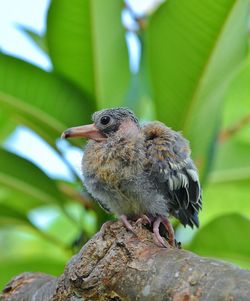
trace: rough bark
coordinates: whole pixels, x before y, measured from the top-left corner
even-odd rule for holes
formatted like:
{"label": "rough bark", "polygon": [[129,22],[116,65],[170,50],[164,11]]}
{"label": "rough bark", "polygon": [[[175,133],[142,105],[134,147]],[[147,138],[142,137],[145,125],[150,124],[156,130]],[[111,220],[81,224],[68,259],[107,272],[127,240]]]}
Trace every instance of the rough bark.
{"label": "rough bark", "polygon": [[66,266],[63,274],[57,278],[40,273],[24,273],[16,277],[7,284],[0,297],[0,301],[51,301],[72,300],[125,301],[146,300],[163,301],[169,300],[178,301],[217,301],[250,300],[250,271],[243,270],[231,264],[207,258],[200,257],[190,252],[176,248],[160,248],[154,243],[151,232],[143,226],[134,225],[136,236],[125,229],[120,221],[109,224],[100,232],[95,235],[81,250],[77,255],[73,256]]}

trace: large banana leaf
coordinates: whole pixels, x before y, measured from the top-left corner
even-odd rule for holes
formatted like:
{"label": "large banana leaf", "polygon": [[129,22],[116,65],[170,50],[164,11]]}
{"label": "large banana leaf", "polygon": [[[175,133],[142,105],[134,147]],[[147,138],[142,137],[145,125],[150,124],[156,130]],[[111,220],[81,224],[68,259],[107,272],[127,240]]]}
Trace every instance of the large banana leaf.
{"label": "large banana leaf", "polygon": [[8,224],[12,224],[11,225],[23,223],[24,224],[30,225],[30,221],[29,220],[24,212],[19,211],[12,207],[7,204],[0,203],[0,226]]}
{"label": "large banana leaf", "polygon": [[[0,148],[0,182],[1,186],[9,188],[24,195],[37,201],[35,204],[45,204],[52,203],[61,204],[64,200],[53,180],[49,178],[46,174],[37,167],[30,162],[16,155],[5,150]],[[21,196],[20,202],[25,199]]]}
{"label": "large banana leaf", "polygon": [[249,141],[250,133],[250,60],[247,60],[245,64],[243,64],[238,73],[227,92],[225,99],[225,102],[223,116],[223,135],[226,139],[219,142],[214,169],[212,177],[214,181],[239,180],[249,178],[250,180],[250,139]]}
{"label": "large banana leaf", "polygon": [[21,191],[17,189],[12,189],[14,188],[9,185],[7,186],[2,183],[0,185],[0,207],[3,203],[4,205],[8,204],[8,207],[10,207],[27,216],[32,209],[42,206],[48,203],[35,197],[31,194],[27,194],[25,191]]}
{"label": "large banana leaf", "polygon": [[155,98],[158,117],[169,125],[178,130],[183,130],[185,134],[191,141],[194,156],[203,175],[212,153],[211,148],[219,127],[223,97],[233,72],[245,56],[247,45],[247,36],[249,9],[249,0],[222,0],[214,1],[206,0],[202,1],[198,0],[171,0],[164,3],[151,18],[146,37],[148,58]]}
{"label": "large banana leaf", "polygon": [[122,0],[112,0],[108,1],[98,0],[75,0],[71,1],[65,0],[53,0],[48,13],[47,28],[48,47],[55,70],[77,84],[77,85],[96,99],[99,107],[112,106],[117,105],[121,103],[129,80],[129,68],[127,51],[125,43],[125,31],[121,23],[121,18]]}
{"label": "large banana leaf", "polygon": [[128,91],[124,101],[124,105],[130,108],[134,111],[136,115],[142,119],[149,120],[155,120],[155,108],[152,96],[152,91],[149,78],[148,71],[148,67],[146,63],[146,55],[144,51],[144,38],[143,34],[138,36],[139,40],[141,44],[141,52],[140,63],[138,72],[131,75],[130,83]]}
{"label": "large banana leaf", "polygon": [[16,126],[12,118],[2,110],[0,112],[0,142],[3,142],[10,134],[15,128]]}
{"label": "large banana leaf", "polygon": [[46,36],[47,35],[40,35],[34,31],[29,28],[25,26],[18,25],[17,28],[21,31],[25,33],[36,45],[37,46],[45,53],[49,52],[48,51]]}
{"label": "large banana leaf", "polygon": [[248,50],[248,56],[244,63],[241,66],[238,71],[226,94],[225,101],[223,116],[223,127],[229,127],[233,125],[238,122],[241,118],[250,113],[250,84],[249,86],[250,78],[250,54]]}
{"label": "large banana leaf", "polygon": [[250,207],[249,196],[250,178],[245,180],[238,180],[234,181],[226,180],[223,182],[209,182],[204,189],[203,198],[203,209],[200,214],[201,225],[203,226],[214,218],[227,213],[243,213],[250,218]]}
{"label": "large banana leaf", "polygon": [[50,239],[48,241],[46,234],[42,236],[42,233],[37,231],[33,226],[33,228],[24,224],[23,225],[19,224],[18,225],[13,223],[13,224],[7,226],[1,225],[0,232],[0,245],[5,247],[0,247],[0,262],[22,257],[29,258],[35,255],[41,257],[45,255],[44,249],[46,252],[46,256],[52,258],[60,258],[60,260],[65,261],[69,258],[67,257],[73,253],[68,249],[63,248],[61,242],[58,238],[59,243],[56,243],[56,236],[54,241]]}
{"label": "large banana leaf", "polygon": [[28,258],[23,258],[16,259],[12,258],[9,260],[0,261],[1,270],[2,272],[0,278],[0,290],[2,290],[5,285],[15,276],[24,272],[42,272],[53,275],[58,276],[63,273],[65,262],[60,260],[60,258],[50,258],[46,256],[42,256],[38,257],[37,256],[33,256]]}
{"label": "large banana leaf", "polygon": [[53,146],[55,138],[60,137],[61,132],[67,127],[89,121],[90,115],[94,108],[93,104],[84,96],[80,90],[65,81],[54,74],[48,73],[30,64],[6,55],[0,54],[0,103],[1,109],[5,109],[17,121],[30,127],[38,133]]}
{"label": "large banana leaf", "polygon": [[64,264],[68,259],[71,252],[62,248],[60,243],[54,243],[33,229],[29,227],[12,224],[10,227],[0,227],[0,268],[1,272],[0,277],[0,286],[10,280],[10,278],[22,272],[33,271],[42,271],[53,275],[57,275],[63,271]]}
{"label": "large banana leaf", "polygon": [[213,169],[209,177],[209,181],[204,189],[204,208],[201,216],[201,225],[222,214],[235,212],[240,213],[244,212],[246,216],[250,217],[250,205],[249,198],[250,176],[250,125],[249,121],[244,123],[245,117],[250,116],[250,65],[247,60],[242,66],[229,88],[226,95],[223,113],[223,139],[219,141],[215,158]]}
{"label": "large banana leaf", "polygon": [[210,256],[234,262],[246,268],[250,268],[250,246],[249,242],[250,220],[241,215],[237,214],[232,214],[228,215],[221,216],[215,219],[198,231],[189,247],[192,251],[196,252],[200,255],[205,256]]}

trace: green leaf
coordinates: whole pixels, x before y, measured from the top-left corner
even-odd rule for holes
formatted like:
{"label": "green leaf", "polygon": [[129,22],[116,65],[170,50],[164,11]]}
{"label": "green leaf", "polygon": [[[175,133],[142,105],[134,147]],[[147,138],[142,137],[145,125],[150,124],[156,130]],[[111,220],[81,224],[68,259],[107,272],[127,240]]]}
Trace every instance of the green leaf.
{"label": "green leaf", "polygon": [[6,204],[15,210],[19,210],[17,211],[22,213],[28,215],[29,211],[34,208],[38,207],[44,204],[45,203],[38,199],[33,197],[32,195],[28,195],[24,192],[14,189],[11,187],[9,187],[1,185],[0,194],[0,204]]}
{"label": "green leaf", "polygon": [[250,205],[249,198],[250,176],[250,143],[249,139],[250,133],[250,124],[248,123],[241,125],[241,119],[249,114],[250,102],[250,91],[249,87],[250,75],[250,65],[248,60],[241,67],[230,85],[225,97],[225,103],[223,113],[223,129],[227,130],[236,124],[239,125],[236,132],[225,140],[218,142],[214,165],[207,184],[204,188],[204,208],[200,215],[201,223],[203,225],[214,218],[226,213],[243,213],[250,218]]}
{"label": "green leaf", "polygon": [[40,232],[36,229],[26,225],[17,224],[13,224],[6,227],[0,227],[0,260],[8,260],[12,258],[31,257],[35,255],[40,257],[44,255],[44,250],[46,250],[46,255],[49,257],[59,258],[64,261],[68,259],[72,254],[69,249],[62,248],[62,243],[56,239],[48,239],[48,236],[45,232],[45,236],[40,230]]}
{"label": "green leaf", "polygon": [[45,35],[40,35],[32,30],[22,25],[18,25],[17,27],[18,29],[26,34],[40,49],[46,53],[48,52],[47,42],[46,37]]}
{"label": "green leaf", "polygon": [[40,202],[40,204],[49,203],[55,203],[59,204],[63,202],[63,198],[53,180],[49,178],[46,174],[37,167],[30,162],[16,155],[5,150],[0,148],[0,182],[1,186],[9,188],[15,191],[32,198]]}
{"label": "green leaf", "polygon": [[222,214],[235,212],[240,213],[244,212],[246,216],[250,217],[249,187],[250,187],[250,161],[249,157],[250,149],[250,144],[247,140],[247,135],[244,140],[243,132],[241,135],[237,134],[218,146],[215,158],[215,165],[210,175],[203,194],[204,204],[203,210],[200,215],[201,221],[202,224]]}
{"label": "green leaf", "polygon": [[130,83],[127,94],[124,101],[124,106],[131,108],[138,117],[142,119],[149,120],[155,119],[155,109],[152,97],[152,90],[150,84],[148,73],[148,67],[146,63],[146,59],[144,51],[144,39],[143,35],[139,35],[140,40],[141,44],[141,51],[140,66],[138,72],[131,75]]}
{"label": "green leaf", "polygon": [[0,142],[3,142],[11,133],[14,130],[16,126],[10,115],[5,113],[2,109],[0,112]]}
{"label": "green leaf", "polygon": [[193,151],[193,156],[196,160],[203,175],[213,153],[211,150],[219,127],[223,97],[226,89],[234,71],[245,56],[247,47],[247,37],[249,6],[249,0],[224,0],[214,1],[206,0],[202,1],[198,0],[172,0],[164,3],[151,18],[147,33],[148,57],[157,108],[158,117],[167,124],[177,130],[183,130],[185,135],[190,139]]}
{"label": "green leaf", "polygon": [[1,225],[12,224],[18,224],[22,223],[31,225],[30,224],[30,222],[27,217],[23,212],[19,211],[12,207],[8,205],[0,203],[0,227]]}
{"label": "green leaf", "polygon": [[[250,131],[250,124],[248,123],[237,128],[236,132],[225,140],[218,143],[213,169],[210,175],[209,180],[204,190],[204,209],[200,216],[201,220],[201,225],[222,214],[235,212],[238,213],[244,212],[246,216],[250,217],[249,189],[250,185],[250,143],[249,139]],[[239,70],[238,74],[232,82],[227,92],[225,99],[225,104],[223,114],[223,128],[226,130],[236,124],[240,125],[241,119],[249,114],[250,100],[250,91],[249,87],[250,73],[250,65],[247,61]]]}
{"label": "green leaf", "polygon": [[233,181],[215,182],[209,182],[204,189],[203,194],[203,209],[199,215],[202,226],[214,218],[223,214],[238,213],[243,213],[250,218],[250,208],[249,195],[250,179],[245,180],[237,181]]}
{"label": "green leaf", "polygon": [[[78,236],[81,228],[80,221],[76,223],[78,220],[71,212],[72,219],[74,216],[74,222],[67,217],[66,215],[62,214],[62,212],[58,206],[54,206],[48,205],[50,206],[43,206],[35,209],[31,211],[29,215],[30,219],[34,225],[44,233],[46,233],[55,238],[59,241],[64,242],[65,246],[70,245],[73,240]],[[82,207],[73,203],[70,207],[69,204],[66,208],[68,213],[70,208],[76,205],[80,214],[82,211]],[[37,221],[43,217],[47,217],[46,224],[41,224]],[[83,220],[86,216],[81,216]],[[62,235],[63,232],[63,237]]]}
{"label": "green leaf", "polygon": [[0,281],[0,290],[15,276],[23,272],[43,272],[52,275],[58,276],[63,272],[65,263],[59,259],[42,256],[40,257],[32,256],[28,258],[18,258],[20,259],[11,258],[8,260],[0,261],[0,268],[1,272]]}
{"label": "green leaf", "polygon": [[10,57],[6,55],[0,54],[0,104],[1,108],[9,112],[9,115],[13,116],[17,122],[25,124],[34,130],[52,145],[54,145],[55,139],[60,137],[60,135],[66,128],[74,125],[81,124],[85,121],[89,121],[91,112],[92,113],[94,108],[90,101],[75,87],[53,74],[44,71],[32,65],[17,59]]}
{"label": "green leaf", "polygon": [[[250,151],[250,142],[242,139],[237,135],[222,143],[218,147],[217,152],[215,158],[215,162],[213,170],[210,176],[210,181],[213,183],[218,183],[232,181],[242,181],[240,180],[250,179],[250,159],[249,155]],[[248,136],[250,132],[248,129]],[[245,138],[247,139],[247,135]]]}
{"label": "green leaf", "polygon": [[203,256],[207,256],[214,257],[234,262],[246,268],[250,268],[250,256],[249,258],[250,250],[249,238],[250,224],[250,220],[241,215],[237,214],[232,214],[228,215],[221,216],[213,220],[208,224],[199,230],[194,237],[189,247],[189,249]]}
{"label": "green leaf", "polygon": [[129,79],[129,71],[128,56],[125,41],[125,31],[121,23],[121,13],[123,1],[119,0],[101,1],[103,0],[72,0],[74,1],[63,0],[59,1],[53,0],[48,13],[47,26],[48,47],[55,70],[79,86],[84,91],[93,96],[97,101],[99,107],[112,106],[121,104]]}
{"label": "green leaf", "polygon": [[250,113],[250,87],[249,83],[250,79],[250,53],[248,58],[238,71],[230,85],[229,89],[227,91],[225,98],[225,103],[223,115],[223,127],[229,127],[233,125],[239,121],[243,117],[248,113]]}
{"label": "green leaf", "polygon": [[[250,143],[249,139],[250,133],[250,84],[249,86],[250,78],[250,62],[246,61],[240,69],[237,75],[230,85],[225,98],[225,103],[223,115],[223,128],[229,135],[225,140],[220,142],[218,145],[213,172],[211,177],[213,182],[223,182],[233,180],[239,180],[250,179]],[[229,132],[232,128],[236,130],[233,132]]]}

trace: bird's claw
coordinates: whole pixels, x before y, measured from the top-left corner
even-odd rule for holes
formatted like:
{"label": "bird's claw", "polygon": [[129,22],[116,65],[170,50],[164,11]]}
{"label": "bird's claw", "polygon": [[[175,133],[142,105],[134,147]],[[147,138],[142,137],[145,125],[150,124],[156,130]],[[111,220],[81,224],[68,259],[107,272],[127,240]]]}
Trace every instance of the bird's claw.
{"label": "bird's claw", "polygon": [[136,225],[141,224],[145,225],[149,224],[151,227],[152,222],[149,218],[148,216],[144,215],[141,216],[141,217],[137,219],[135,223]]}
{"label": "bird's claw", "polygon": [[167,245],[160,234],[159,231],[160,224],[163,223],[168,233],[168,242],[170,246],[175,247],[175,244],[174,231],[171,224],[170,223],[167,218],[160,216],[154,221],[153,228],[154,238],[158,246],[160,243],[160,246],[167,247]]}
{"label": "bird's claw", "polygon": [[168,248],[168,246],[166,242],[164,240],[160,234],[157,234],[155,232],[153,237],[155,242],[157,246],[161,247]]}
{"label": "bird's claw", "polygon": [[[155,221],[154,220],[153,227],[154,239],[156,244],[161,247],[167,248],[169,243],[170,246],[175,247],[175,242],[174,231],[171,224],[166,217],[160,216],[159,215]],[[134,229],[128,220],[127,216],[125,215],[121,215],[120,218],[126,228],[136,236],[138,236],[137,235],[134,230]],[[159,228],[161,223],[164,225],[167,231],[168,235],[168,245],[166,242],[160,234],[159,232]],[[137,218],[136,224],[152,224],[152,222],[146,215],[142,215],[138,220]]]}
{"label": "bird's claw", "polygon": [[136,235],[136,234],[132,226],[128,220],[126,215],[121,215],[120,218],[126,228],[134,234]]}

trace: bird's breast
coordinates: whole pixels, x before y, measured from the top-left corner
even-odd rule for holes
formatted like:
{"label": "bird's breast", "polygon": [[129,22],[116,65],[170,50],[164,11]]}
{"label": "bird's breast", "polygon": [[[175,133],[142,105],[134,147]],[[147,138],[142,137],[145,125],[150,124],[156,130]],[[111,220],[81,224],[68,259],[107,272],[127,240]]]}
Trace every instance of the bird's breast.
{"label": "bird's breast", "polygon": [[90,176],[101,182],[113,187],[119,186],[121,182],[127,181],[131,181],[141,173],[143,172],[143,164],[145,157],[143,149],[137,146],[133,143],[125,142],[121,141],[120,143],[100,143],[90,142],[86,147],[83,158],[82,163],[82,169],[84,177]]}

